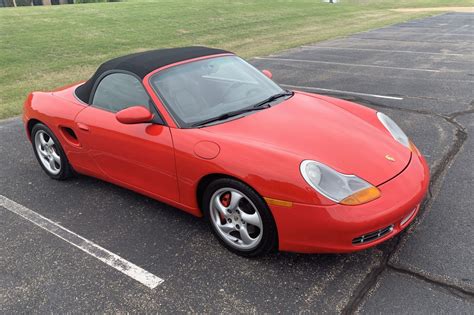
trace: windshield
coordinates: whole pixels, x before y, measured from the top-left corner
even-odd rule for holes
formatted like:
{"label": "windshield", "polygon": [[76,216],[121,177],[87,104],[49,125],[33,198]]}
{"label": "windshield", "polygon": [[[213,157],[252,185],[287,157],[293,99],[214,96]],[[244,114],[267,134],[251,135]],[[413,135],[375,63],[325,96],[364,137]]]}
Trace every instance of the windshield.
{"label": "windshield", "polygon": [[177,123],[182,127],[189,127],[198,125],[202,122],[209,121],[230,113],[236,113],[242,110],[250,109],[256,104],[270,98],[274,95],[284,93],[284,90],[258,70],[237,56],[226,56],[206,59],[175,66],[159,72],[150,78],[150,82]]}

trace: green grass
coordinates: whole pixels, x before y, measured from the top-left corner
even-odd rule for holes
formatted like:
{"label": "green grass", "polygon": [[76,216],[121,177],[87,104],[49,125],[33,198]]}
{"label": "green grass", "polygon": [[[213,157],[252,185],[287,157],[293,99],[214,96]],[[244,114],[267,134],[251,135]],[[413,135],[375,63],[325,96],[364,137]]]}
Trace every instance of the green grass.
{"label": "green grass", "polygon": [[128,53],[158,48],[191,45],[207,45],[231,50],[244,57],[264,55],[292,47],[345,35],[435,13],[417,12],[404,13],[391,11],[390,8],[406,7],[451,6],[474,6],[474,0],[346,0],[337,5],[325,4],[318,0],[268,1],[207,0],[161,1],[132,0],[128,2],[32,7],[6,8],[0,9],[0,119],[19,114],[27,93],[33,90],[49,90],[62,85],[86,79],[100,63],[110,58]]}

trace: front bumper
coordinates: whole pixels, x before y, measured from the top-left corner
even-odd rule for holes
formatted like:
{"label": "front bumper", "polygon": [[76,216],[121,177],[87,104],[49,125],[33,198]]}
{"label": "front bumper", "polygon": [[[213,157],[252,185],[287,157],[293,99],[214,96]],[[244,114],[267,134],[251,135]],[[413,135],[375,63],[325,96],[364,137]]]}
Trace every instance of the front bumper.
{"label": "front bumper", "polygon": [[429,168],[423,156],[416,150],[412,154],[411,161],[404,171],[394,178],[378,187],[381,191],[381,197],[368,203],[356,206],[346,206],[338,204],[327,206],[322,206],[294,203],[292,207],[270,205],[277,226],[279,238],[279,250],[306,253],[336,253],[357,251],[374,246],[396,235],[409,225],[416,216],[427,191],[429,183]]}

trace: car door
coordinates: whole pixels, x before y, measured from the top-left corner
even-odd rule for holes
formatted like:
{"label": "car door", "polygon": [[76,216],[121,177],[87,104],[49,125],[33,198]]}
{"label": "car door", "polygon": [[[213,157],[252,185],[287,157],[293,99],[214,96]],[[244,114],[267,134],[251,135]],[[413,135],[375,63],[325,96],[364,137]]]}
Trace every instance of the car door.
{"label": "car door", "polygon": [[123,124],[117,120],[115,114],[121,110],[129,107],[139,105],[149,108],[158,119],[159,116],[149,96],[138,78],[131,74],[120,72],[113,72],[103,77],[93,91],[89,106],[78,114],[75,120],[80,134],[81,143],[96,164],[109,179],[120,184],[141,190],[166,199],[178,200],[178,193],[173,144],[170,129],[159,119],[155,122],[132,124]]}

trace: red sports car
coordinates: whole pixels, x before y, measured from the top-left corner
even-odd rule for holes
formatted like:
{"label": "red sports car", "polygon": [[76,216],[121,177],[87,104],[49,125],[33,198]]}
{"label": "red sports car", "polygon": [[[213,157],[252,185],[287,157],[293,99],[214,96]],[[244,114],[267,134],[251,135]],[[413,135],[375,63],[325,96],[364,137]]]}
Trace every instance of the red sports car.
{"label": "red sports car", "polygon": [[23,120],[37,159],[45,172],[54,179],[65,179],[77,172],[117,184],[174,206],[199,217],[204,215],[220,242],[232,251],[244,256],[258,256],[275,249],[310,253],[333,252],[350,252],[371,247],[392,237],[405,228],[416,216],[429,184],[429,172],[425,159],[396,123],[383,113],[346,101],[325,96],[285,90],[271,80],[271,73],[265,70],[261,72],[231,52],[203,47],[187,47],[151,51],[128,55],[105,62],[88,81],[47,92],[32,92],[25,102]]}

